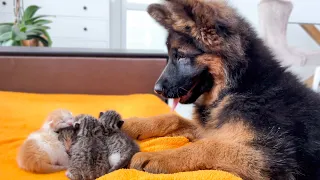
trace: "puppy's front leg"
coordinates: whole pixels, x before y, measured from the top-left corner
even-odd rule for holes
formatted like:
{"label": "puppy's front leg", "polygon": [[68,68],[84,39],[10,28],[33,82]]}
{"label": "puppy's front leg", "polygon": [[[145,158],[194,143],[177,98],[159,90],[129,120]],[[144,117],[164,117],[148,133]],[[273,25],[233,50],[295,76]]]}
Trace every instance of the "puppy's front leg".
{"label": "puppy's front leg", "polygon": [[182,136],[186,137],[190,140],[193,141],[198,138],[198,134],[199,126],[194,122],[183,118],[173,113],[165,114],[157,116],[146,118],[132,118],[126,119],[124,124],[122,128],[128,135],[135,139],[141,140],[154,137],[175,136]]}

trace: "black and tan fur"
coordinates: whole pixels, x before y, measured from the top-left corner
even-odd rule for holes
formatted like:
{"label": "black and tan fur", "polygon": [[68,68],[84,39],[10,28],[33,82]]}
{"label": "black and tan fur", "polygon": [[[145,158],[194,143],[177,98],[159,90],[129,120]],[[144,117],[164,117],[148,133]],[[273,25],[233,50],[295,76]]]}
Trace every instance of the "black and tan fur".
{"label": "black and tan fur", "polygon": [[186,120],[174,114],[169,114],[146,118],[132,118],[125,121],[123,128],[132,138],[143,139],[162,136],[174,136],[183,135],[195,142],[177,149],[150,153],[142,152],[135,155],[131,162],[130,167],[153,173],[171,173],[207,169],[217,169],[227,171],[246,179],[306,179],[310,180],[319,179],[320,157],[320,99],[318,95],[305,87],[289,72],[279,64],[277,60],[249,24],[235,10],[222,0],[168,0],[162,4],[153,4],[149,6],[148,11],[153,18],[169,31],[169,35],[167,41],[169,60],[167,65],[155,86],[157,92],[167,98],[180,98],[180,103],[195,103],[193,122]]}

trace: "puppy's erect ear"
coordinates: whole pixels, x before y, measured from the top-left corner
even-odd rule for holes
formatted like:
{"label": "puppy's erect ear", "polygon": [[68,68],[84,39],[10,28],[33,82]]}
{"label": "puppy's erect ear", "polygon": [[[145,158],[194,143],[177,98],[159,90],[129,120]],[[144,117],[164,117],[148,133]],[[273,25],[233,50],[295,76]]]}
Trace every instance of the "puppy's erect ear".
{"label": "puppy's erect ear", "polygon": [[230,35],[238,33],[239,19],[234,9],[228,5],[228,3],[224,0],[166,0],[164,4],[153,4],[149,6],[148,11],[151,16],[163,26],[168,29],[184,34],[196,40],[198,48],[204,50],[202,51],[219,53],[223,44],[224,38],[230,37]]}
{"label": "puppy's erect ear", "polygon": [[167,29],[171,29],[173,21],[172,22],[171,14],[167,6],[162,4],[151,4],[150,6],[149,4],[147,11],[150,15],[153,18],[159,23]]}
{"label": "puppy's erect ear", "polygon": [[[207,1],[205,0],[167,0],[165,1],[171,3],[175,6],[172,7],[172,11],[174,11],[170,13],[175,13],[179,14],[180,9],[183,9],[188,16],[198,25],[205,26],[209,29],[209,26],[213,27],[217,21],[221,20],[221,18],[224,19],[228,19],[229,15],[233,15],[232,8],[228,7],[227,2],[224,0]],[[188,18],[184,16],[180,16],[179,18],[186,19],[184,18]]]}
{"label": "puppy's erect ear", "polygon": [[99,114],[99,118],[101,118],[101,117],[104,113],[105,112],[100,112]]}

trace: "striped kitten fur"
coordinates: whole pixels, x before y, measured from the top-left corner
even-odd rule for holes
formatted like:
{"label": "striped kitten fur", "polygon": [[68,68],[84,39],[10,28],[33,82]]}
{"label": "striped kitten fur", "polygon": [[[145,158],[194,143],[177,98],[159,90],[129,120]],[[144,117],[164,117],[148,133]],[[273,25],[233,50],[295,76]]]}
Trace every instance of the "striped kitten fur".
{"label": "striped kitten fur", "polygon": [[103,129],[100,122],[95,118],[89,115],[80,115],[76,116],[76,120],[74,126],[76,130],[76,138],[75,143],[72,144],[70,152],[71,156],[70,165],[66,174],[69,179],[76,180],[92,180],[97,178],[109,172],[110,166],[108,160],[108,148],[105,142],[105,137],[103,133]]}
{"label": "striped kitten fur", "polygon": [[123,125],[124,121],[121,120],[121,117],[117,112],[113,111],[107,111],[105,112],[100,112],[99,119],[99,120],[104,128],[104,133],[107,137],[105,140],[108,146],[109,153],[109,157],[108,157],[111,168],[109,172],[115,171],[115,170],[127,167],[131,159],[134,154],[140,151],[139,146],[135,143],[133,139],[132,139],[123,132],[120,130],[122,125]]}

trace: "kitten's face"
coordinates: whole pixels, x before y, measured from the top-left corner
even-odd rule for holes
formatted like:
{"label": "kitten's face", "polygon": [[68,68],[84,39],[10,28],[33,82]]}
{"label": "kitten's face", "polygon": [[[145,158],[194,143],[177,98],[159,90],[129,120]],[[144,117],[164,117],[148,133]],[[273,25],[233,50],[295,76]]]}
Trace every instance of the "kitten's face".
{"label": "kitten's face", "polygon": [[49,115],[47,119],[46,124],[48,124],[50,129],[52,129],[55,131],[57,131],[63,128],[70,127],[72,126],[75,120],[71,112],[67,110],[63,109],[58,109],[49,114]]}
{"label": "kitten's face", "polygon": [[105,112],[100,112],[99,116],[99,120],[103,126],[104,128],[109,129],[113,129],[118,130],[116,129],[121,129],[122,125],[123,125],[124,121],[121,120],[121,116],[115,111],[107,111]]}
{"label": "kitten's face", "polygon": [[76,134],[79,136],[91,136],[102,135],[102,130],[100,122],[95,118],[93,116],[87,115],[80,115],[76,117],[76,120],[74,124],[74,127],[78,133]]}
{"label": "kitten's face", "polygon": [[68,127],[66,128],[60,129],[58,132],[58,137],[59,141],[61,141],[65,147],[67,153],[68,153],[69,155],[70,151],[72,144],[74,141],[76,137],[76,132],[74,128],[75,127]]}

